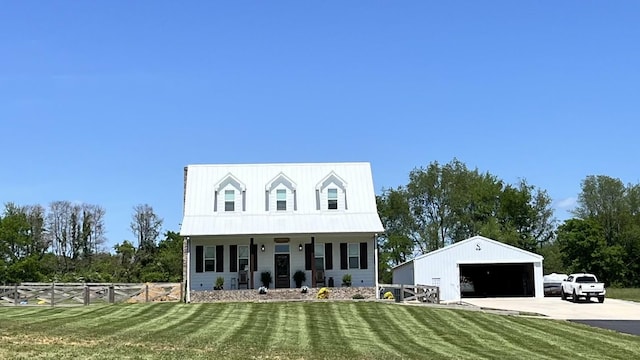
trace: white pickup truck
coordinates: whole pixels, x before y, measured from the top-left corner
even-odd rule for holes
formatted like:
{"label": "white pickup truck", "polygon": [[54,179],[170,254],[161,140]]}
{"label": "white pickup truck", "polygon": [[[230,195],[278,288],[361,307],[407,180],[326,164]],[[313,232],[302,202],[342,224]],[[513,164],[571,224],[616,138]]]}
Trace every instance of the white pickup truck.
{"label": "white pickup truck", "polygon": [[596,297],[600,303],[604,303],[606,291],[603,283],[597,281],[596,275],[584,273],[577,273],[575,274],[570,274],[561,284],[561,298],[564,300],[571,296],[573,302],[577,302],[580,297],[584,297],[588,301],[590,301],[592,297]]}

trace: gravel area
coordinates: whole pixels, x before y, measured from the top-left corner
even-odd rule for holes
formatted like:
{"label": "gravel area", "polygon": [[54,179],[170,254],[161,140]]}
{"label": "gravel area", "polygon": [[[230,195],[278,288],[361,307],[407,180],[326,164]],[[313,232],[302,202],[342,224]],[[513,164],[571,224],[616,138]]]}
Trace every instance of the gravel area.
{"label": "gravel area", "polygon": [[[268,289],[267,294],[259,294],[258,289],[251,289],[247,290],[243,289],[202,291],[191,291],[191,303],[196,303],[219,302],[225,301],[229,302],[248,301],[269,301],[292,300],[316,300],[319,288],[308,288],[307,293],[302,293],[301,289]],[[372,300],[376,298],[376,292],[375,287],[335,287],[329,288],[329,299],[336,300],[350,300],[356,294],[361,294],[365,299]]]}

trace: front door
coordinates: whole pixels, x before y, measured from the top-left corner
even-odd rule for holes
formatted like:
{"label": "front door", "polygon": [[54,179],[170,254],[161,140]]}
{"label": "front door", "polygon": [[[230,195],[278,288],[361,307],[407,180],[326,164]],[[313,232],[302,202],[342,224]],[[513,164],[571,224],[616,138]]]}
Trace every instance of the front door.
{"label": "front door", "polygon": [[275,254],[275,288],[290,288],[290,271],[289,254]]}

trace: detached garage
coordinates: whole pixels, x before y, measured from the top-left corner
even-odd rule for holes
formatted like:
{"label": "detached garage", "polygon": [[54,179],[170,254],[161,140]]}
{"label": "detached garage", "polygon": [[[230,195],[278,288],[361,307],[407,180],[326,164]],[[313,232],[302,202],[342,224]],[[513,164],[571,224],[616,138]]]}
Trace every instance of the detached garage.
{"label": "detached garage", "polygon": [[458,301],[463,298],[476,297],[543,297],[543,257],[539,255],[481,236],[476,236],[471,238],[423,255],[397,266],[393,270],[393,283],[409,285],[434,285],[440,287],[440,301]]}

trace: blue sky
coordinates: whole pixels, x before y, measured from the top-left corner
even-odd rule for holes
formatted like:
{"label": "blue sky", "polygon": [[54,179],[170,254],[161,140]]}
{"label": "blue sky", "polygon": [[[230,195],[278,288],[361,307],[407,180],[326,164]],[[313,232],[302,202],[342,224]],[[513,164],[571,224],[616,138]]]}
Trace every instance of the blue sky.
{"label": "blue sky", "polygon": [[640,4],[636,1],[538,1],[534,2],[338,1],[309,2],[291,1],[187,1],[6,1],[0,9],[0,201],[44,205],[55,200],[83,201],[105,207],[108,246],[132,237],[129,227],[133,206],[148,202],[165,221],[164,230],[178,231],[181,220],[183,166],[196,163],[233,163],[371,161],[377,191],[406,184],[410,170],[437,161],[444,164],[456,158],[470,167],[489,172],[511,184],[521,179],[546,190],[554,200],[558,219],[565,219],[587,175],[607,175],[631,184],[640,182],[638,127],[640,84]]}

